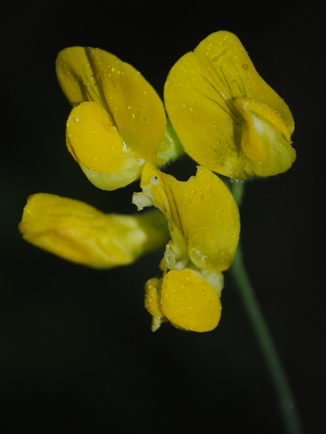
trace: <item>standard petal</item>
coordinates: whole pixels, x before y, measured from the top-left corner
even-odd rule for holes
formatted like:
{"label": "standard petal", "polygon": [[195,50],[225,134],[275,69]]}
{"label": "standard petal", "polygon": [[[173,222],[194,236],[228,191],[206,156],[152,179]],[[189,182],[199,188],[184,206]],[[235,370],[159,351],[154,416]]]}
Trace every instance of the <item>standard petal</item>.
{"label": "standard petal", "polygon": [[25,240],[36,246],[48,251],[70,261],[96,268],[111,268],[117,266],[130,264],[143,254],[160,247],[166,243],[168,234],[166,223],[159,212],[133,216],[126,216],[114,214],[105,214],[82,202],[54,195],[41,193],[30,196],[24,210],[22,219],[19,228]]}
{"label": "standard petal", "polygon": [[[186,152],[198,163],[218,173],[234,178],[242,179],[255,174],[255,164],[251,165],[251,160],[242,148],[242,140],[243,126],[247,121],[237,108],[234,102],[237,98],[249,98],[268,106],[280,117],[287,130],[287,137],[292,134],[294,127],[293,117],[288,107],[275,91],[260,77],[240,41],[234,34],[222,31],[212,34],[200,43],[193,52],[188,53],[178,60],[169,73],[164,90],[164,98],[168,114],[174,128]],[[274,175],[274,161],[266,161],[265,165],[264,176]],[[287,140],[287,147],[291,145],[291,140]],[[267,145],[272,146],[272,142]]]}
{"label": "standard petal", "polygon": [[215,89],[213,81],[209,73],[194,53],[187,53],[174,65],[168,75],[164,90],[164,99],[168,115],[175,130],[185,150],[196,162],[216,172],[227,175],[234,174],[240,175],[246,162],[245,156],[241,152],[240,146],[236,147],[234,135],[240,136],[241,117],[226,103],[227,97],[225,97]]}
{"label": "standard petal", "polygon": [[258,73],[246,51],[239,39],[232,33],[225,31],[219,31],[210,35],[195,48],[194,52],[207,70],[218,87],[219,91],[222,90],[222,94],[226,96],[226,99],[241,97],[253,98],[260,102],[268,105],[277,111],[287,126],[291,135],[294,129],[294,123],[292,115],[287,105],[280,97],[263,79]]}
{"label": "standard petal", "polygon": [[123,140],[124,144],[130,153],[136,158],[142,158],[154,162],[165,131],[166,123],[166,118],[163,104],[155,90],[137,70],[127,63],[123,62],[115,56],[101,49],[78,47],[71,47],[60,52],[57,59],[57,75],[61,86],[68,100],[75,106],[83,101],[95,101],[105,109],[108,113]]}
{"label": "standard petal", "polygon": [[230,192],[223,182],[209,170],[202,167],[198,168],[196,176],[191,178],[186,182],[177,181],[173,176],[162,173],[149,163],[145,164],[142,176],[141,186],[144,192],[133,195],[133,201],[140,209],[144,206],[153,205],[161,210],[168,220],[172,239],[171,244],[172,251],[177,255],[176,260],[184,260],[188,257],[195,266],[202,270],[208,269],[220,272],[230,267],[239,240],[240,225],[238,208]]}

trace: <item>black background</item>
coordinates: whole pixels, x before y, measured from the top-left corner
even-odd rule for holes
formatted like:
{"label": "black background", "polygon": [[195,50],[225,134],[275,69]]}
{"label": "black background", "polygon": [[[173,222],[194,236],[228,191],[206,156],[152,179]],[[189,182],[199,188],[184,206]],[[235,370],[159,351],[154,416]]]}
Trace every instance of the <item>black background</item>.
{"label": "black background", "polygon": [[288,102],[296,122],[294,145],[297,150],[297,161],[287,174],[248,183],[242,210],[242,236],[247,264],[259,300],[292,385],[306,433],[321,433],[325,424],[325,327],[324,216],[323,212],[325,165],[325,39],[321,15],[298,7],[286,14],[284,7],[272,16],[264,5],[257,9],[245,3],[240,11],[236,4],[208,6],[208,2],[189,3],[123,2],[101,2],[77,3],[58,1],[54,2],[1,2],[1,149],[0,172],[1,211],[0,320],[0,387],[1,433],[137,432],[176,433],[284,433],[270,380],[241,303],[227,273],[223,297],[223,313],[221,323],[215,331],[205,334],[183,333],[166,324],[154,335],[150,330],[150,318],[143,306],[143,288],[145,280],[158,274],[158,265],[162,252],[143,258],[130,267],[106,271],[95,271],[65,262],[22,241],[17,229],[28,194],[42,191],[83,200],[107,212],[131,212],[130,196],[138,184],[114,193],[100,192],[88,182],[65,148],[65,122],[70,109],[57,83],[54,66],[57,53],[66,46],[83,45],[103,48],[135,66],[154,86],[160,94],[169,69],[180,56],[191,50],[211,32],[223,29],[237,33],[261,75]]}

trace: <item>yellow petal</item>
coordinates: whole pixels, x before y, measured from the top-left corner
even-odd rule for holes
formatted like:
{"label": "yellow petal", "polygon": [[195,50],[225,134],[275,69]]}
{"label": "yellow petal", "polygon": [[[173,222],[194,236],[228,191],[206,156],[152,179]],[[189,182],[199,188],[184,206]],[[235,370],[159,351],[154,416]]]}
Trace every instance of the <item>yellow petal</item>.
{"label": "yellow petal", "polygon": [[[219,272],[229,268],[233,259],[239,239],[240,225],[238,208],[230,192],[223,182],[209,170],[202,167],[198,168],[196,176],[191,178],[186,182],[177,181],[173,176],[162,173],[150,163],[146,163],[142,175],[141,186],[144,192],[134,194],[133,201],[140,209],[145,206],[153,205],[162,211],[168,220],[172,239],[172,251],[176,256],[175,261],[189,259],[197,267],[202,270],[208,269]],[[178,265],[172,266],[169,263],[168,268],[174,268]]]}
{"label": "yellow petal", "polygon": [[24,210],[22,219],[19,228],[25,240],[36,246],[55,254],[70,261],[97,268],[109,268],[117,266],[130,264],[143,254],[164,245],[167,240],[167,228],[159,212],[133,216],[125,216],[113,214],[105,214],[82,202],[54,195],[40,193],[30,196]]}
{"label": "yellow petal", "polygon": [[155,278],[151,278],[146,284],[145,291],[145,306],[149,313],[153,316],[161,318],[165,316],[164,315],[161,309],[160,302],[160,296],[158,292],[158,287],[160,283],[160,279]]}
{"label": "yellow petal", "polygon": [[166,117],[162,102],[153,88],[137,70],[127,63],[123,62],[115,56],[101,49],[78,47],[69,47],[59,53],[56,64],[59,82],[66,96],[73,106],[84,101],[94,101],[103,107],[108,113],[126,148],[134,158],[140,158],[154,162],[161,142],[163,138],[166,124]]}
{"label": "yellow petal", "polygon": [[69,150],[77,162],[81,163],[93,170],[104,173],[119,171],[124,168],[126,155],[123,151],[123,142],[109,114],[99,105],[93,102],[85,102],[75,107],[74,107],[67,121],[67,144]]}
{"label": "yellow petal", "polygon": [[[169,73],[164,92],[165,103],[170,120],[185,150],[194,160],[216,172],[230,177],[242,179],[255,173],[256,166],[242,148],[242,140],[243,124],[248,121],[238,109],[234,102],[238,98],[244,97],[255,100],[262,105],[268,105],[280,118],[286,129],[285,152],[284,160],[289,160],[288,146],[291,147],[289,138],[294,128],[294,123],[292,115],[288,107],[275,91],[260,77],[240,41],[234,34],[222,31],[212,34],[200,43],[193,52],[188,53],[178,60]],[[273,175],[278,164],[274,162],[272,153],[264,164],[264,176]],[[289,161],[286,165],[288,169],[293,162],[294,150]],[[282,158],[283,144],[276,159]],[[268,147],[272,147],[274,143],[268,143]],[[279,126],[274,124],[275,129]]]}
{"label": "yellow petal", "polygon": [[129,184],[139,177],[145,160],[134,158],[128,151],[109,114],[105,111],[103,107],[94,102],[84,102],[73,108],[68,119],[67,124],[66,140],[68,149],[75,159],[79,164],[91,182],[98,187],[107,190],[113,190]]}
{"label": "yellow petal", "polygon": [[250,160],[246,170],[247,175],[268,176],[275,175],[287,171],[295,160],[297,155],[291,145],[291,140],[289,130],[278,113],[265,104],[260,103],[258,100],[245,98],[236,98],[234,101],[235,106],[245,121],[242,125],[242,133],[241,142],[242,150]]}
{"label": "yellow petal", "polygon": [[161,293],[161,309],[168,320],[174,325],[185,330],[200,332],[205,332],[213,330],[218,324],[221,316],[221,304],[218,295],[211,285],[210,285],[196,273],[189,269],[169,271],[163,278]]}
{"label": "yellow petal", "polygon": [[151,328],[154,333],[166,319],[161,309],[160,298],[160,290],[162,279],[153,278],[148,280],[145,287],[145,307],[152,316],[152,326]]}

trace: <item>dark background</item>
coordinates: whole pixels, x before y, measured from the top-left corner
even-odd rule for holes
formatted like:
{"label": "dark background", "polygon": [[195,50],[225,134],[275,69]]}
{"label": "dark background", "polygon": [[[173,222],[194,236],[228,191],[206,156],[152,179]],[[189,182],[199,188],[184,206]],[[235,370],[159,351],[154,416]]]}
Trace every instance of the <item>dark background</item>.
{"label": "dark background", "polygon": [[0,318],[0,393],[1,433],[137,432],[146,433],[283,433],[272,386],[241,302],[227,272],[223,298],[223,315],[219,328],[208,334],[183,333],[166,324],[154,335],[150,330],[150,318],[143,306],[143,288],[145,280],[158,274],[158,265],[162,252],[146,257],[129,267],[106,271],[95,271],[65,262],[22,241],[17,229],[28,194],[46,192],[83,200],[105,211],[126,212],[134,211],[129,198],[138,185],[113,193],[99,191],[88,182],[65,148],[65,122],[70,109],[57,83],[54,66],[57,53],[69,45],[83,45],[103,48],[135,66],[154,86],[160,94],[169,69],[180,56],[191,50],[211,32],[223,29],[233,31],[242,41],[260,74],[289,104],[296,122],[294,145],[297,150],[297,161],[288,173],[272,178],[248,183],[242,210],[242,236],[247,264],[258,297],[291,383],[306,434],[321,433],[325,424],[325,313],[324,216],[323,212],[325,165],[325,38],[320,14],[298,9],[287,14],[283,8],[272,17],[265,6],[253,11],[247,3],[239,10],[237,4],[209,6],[203,0],[190,7],[188,3],[108,2],[1,2],[1,149],[0,172],[1,211]]}

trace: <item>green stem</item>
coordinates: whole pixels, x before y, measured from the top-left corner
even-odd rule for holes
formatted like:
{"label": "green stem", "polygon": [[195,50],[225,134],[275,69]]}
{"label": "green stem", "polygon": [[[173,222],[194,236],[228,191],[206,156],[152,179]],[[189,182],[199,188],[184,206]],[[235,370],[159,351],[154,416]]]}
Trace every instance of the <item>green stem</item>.
{"label": "green stem", "polygon": [[[243,259],[243,255],[241,245],[239,244],[232,266],[230,270],[252,326],[269,372],[275,391],[285,427],[286,434],[303,434],[303,432],[291,388],[267,324],[255,295],[253,286],[248,275]],[[244,182],[231,182],[229,186],[239,206],[243,196]]]}
{"label": "green stem", "polygon": [[258,342],[263,355],[273,383],[282,415],[287,434],[302,434],[303,432],[300,423],[292,392],[286,375],[269,330],[254,293],[253,287],[250,280],[243,261],[241,246],[239,244],[231,269],[232,276],[235,282]]}

